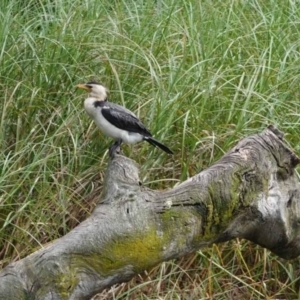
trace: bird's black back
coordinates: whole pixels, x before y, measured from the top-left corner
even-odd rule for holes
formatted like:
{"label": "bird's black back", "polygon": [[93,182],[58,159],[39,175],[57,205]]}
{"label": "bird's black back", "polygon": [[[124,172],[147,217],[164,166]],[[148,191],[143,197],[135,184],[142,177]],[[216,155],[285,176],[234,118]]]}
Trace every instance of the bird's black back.
{"label": "bird's black back", "polygon": [[113,103],[106,101],[95,101],[95,107],[100,107],[102,108],[101,112],[104,118],[116,127],[120,129],[126,130],[130,132],[138,133],[145,136],[153,136],[150,132],[138,118],[129,110],[123,107]]}

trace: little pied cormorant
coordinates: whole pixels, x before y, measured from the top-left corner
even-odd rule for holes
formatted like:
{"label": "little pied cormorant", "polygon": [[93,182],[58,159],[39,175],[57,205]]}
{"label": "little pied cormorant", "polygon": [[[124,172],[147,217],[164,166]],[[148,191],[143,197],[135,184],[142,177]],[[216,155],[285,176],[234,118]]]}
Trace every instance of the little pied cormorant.
{"label": "little pied cormorant", "polygon": [[117,104],[112,103],[107,101],[107,89],[102,84],[92,81],[85,84],[78,84],[77,87],[85,90],[89,93],[88,97],[84,102],[84,107],[87,113],[94,121],[101,131],[106,135],[116,140],[116,141],[109,149],[110,157],[113,157],[116,151],[120,146],[122,142],[132,144],[145,140],[146,141],[154,146],[157,146],[169,154],[174,154],[171,150],[160,142],[153,138],[150,132],[136,116],[133,112]]}

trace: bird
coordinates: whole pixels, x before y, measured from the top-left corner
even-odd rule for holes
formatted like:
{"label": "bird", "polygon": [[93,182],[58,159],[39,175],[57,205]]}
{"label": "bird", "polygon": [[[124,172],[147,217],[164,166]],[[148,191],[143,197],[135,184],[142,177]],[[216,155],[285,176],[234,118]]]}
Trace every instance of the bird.
{"label": "bird", "polygon": [[115,143],[109,147],[109,154],[112,159],[122,143],[132,144],[143,141],[146,141],[152,145],[158,147],[169,154],[173,154],[173,151],[163,144],[154,138],[150,132],[141,121],[133,112],[122,106],[108,101],[108,89],[102,84],[95,81],[90,81],[84,84],[78,84],[77,87],[88,92],[88,98],[85,99],[84,103],[84,107],[87,113],[94,121],[99,129],[106,135],[114,139]]}

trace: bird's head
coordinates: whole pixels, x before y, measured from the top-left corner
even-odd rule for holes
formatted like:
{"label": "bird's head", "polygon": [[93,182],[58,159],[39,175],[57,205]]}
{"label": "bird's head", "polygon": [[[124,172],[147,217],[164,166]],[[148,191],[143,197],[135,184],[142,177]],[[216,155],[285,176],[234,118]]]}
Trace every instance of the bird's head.
{"label": "bird's head", "polygon": [[93,97],[103,101],[107,99],[107,97],[108,89],[101,84],[97,82],[93,81],[91,81],[84,84],[78,84],[77,87],[85,90],[88,92],[90,97]]}

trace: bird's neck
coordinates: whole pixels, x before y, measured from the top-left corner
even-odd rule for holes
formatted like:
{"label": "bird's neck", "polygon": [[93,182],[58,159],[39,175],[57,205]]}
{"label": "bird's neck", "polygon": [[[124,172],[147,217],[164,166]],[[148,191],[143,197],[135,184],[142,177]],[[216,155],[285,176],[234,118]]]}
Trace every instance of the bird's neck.
{"label": "bird's neck", "polygon": [[93,118],[94,117],[96,116],[97,112],[97,110],[95,106],[95,102],[100,101],[106,101],[106,99],[100,99],[97,97],[93,97],[89,96],[84,102],[84,107],[89,116]]}

